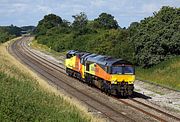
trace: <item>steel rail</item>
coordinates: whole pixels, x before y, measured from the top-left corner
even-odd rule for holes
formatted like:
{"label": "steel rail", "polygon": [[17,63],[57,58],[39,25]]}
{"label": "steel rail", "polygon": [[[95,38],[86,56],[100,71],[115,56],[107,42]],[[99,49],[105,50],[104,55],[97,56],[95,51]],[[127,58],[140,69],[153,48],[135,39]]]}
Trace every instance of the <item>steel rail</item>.
{"label": "steel rail", "polygon": [[165,115],[178,121],[180,121],[180,118],[177,117],[163,111],[149,105],[135,99],[131,98],[130,100],[132,100],[132,101],[142,105],[149,108],[154,110]]}

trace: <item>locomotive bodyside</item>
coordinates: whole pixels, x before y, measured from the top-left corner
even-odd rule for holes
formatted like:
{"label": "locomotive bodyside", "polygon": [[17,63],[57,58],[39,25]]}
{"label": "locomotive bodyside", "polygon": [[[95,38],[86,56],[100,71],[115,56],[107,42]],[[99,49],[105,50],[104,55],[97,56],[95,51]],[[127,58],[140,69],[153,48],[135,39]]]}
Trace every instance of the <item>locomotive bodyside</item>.
{"label": "locomotive bodyside", "polygon": [[76,51],[71,51],[66,54],[68,55],[73,55],[71,56],[66,56],[71,58],[66,58],[65,63],[66,68],[66,72],[70,75],[84,81],[85,82],[90,85],[94,85],[109,94],[114,94],[123,96],[127,96],[132,95],[134,87],[135,74],[133,64],[125,60],[119,59],[117,59],[110,57],[94,54],[88,53],[84,53]]}

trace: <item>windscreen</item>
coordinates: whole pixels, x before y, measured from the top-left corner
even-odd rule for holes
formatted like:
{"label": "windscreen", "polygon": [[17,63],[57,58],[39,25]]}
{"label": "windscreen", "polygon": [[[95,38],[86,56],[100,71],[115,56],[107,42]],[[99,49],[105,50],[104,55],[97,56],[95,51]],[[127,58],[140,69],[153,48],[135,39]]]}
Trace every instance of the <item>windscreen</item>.
{"label": "windscreen", "polygon": [[122,67],[120,66],[113,66],[111,72],[113,74],[122,74]]}
{"label": "windscreen", "polygon": [[131,66],[125,66],[124,69],[124,74],[134,74],[134,68]]}
{"label": "windscreen", "polygon": [[131,66],[112,66],[111,69],[111,74],[134,74],[134,68]]}

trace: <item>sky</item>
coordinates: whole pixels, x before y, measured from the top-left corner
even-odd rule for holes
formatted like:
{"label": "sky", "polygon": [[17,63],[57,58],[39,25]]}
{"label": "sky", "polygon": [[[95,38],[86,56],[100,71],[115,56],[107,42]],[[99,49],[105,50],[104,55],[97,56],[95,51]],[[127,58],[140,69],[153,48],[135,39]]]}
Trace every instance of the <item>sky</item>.
{"label": "sky", "polygon": [[63,19],[65,19],[71,22],[73,22],[72,14],[73,15],[75,15],[80,13],[81,12],[85,12],[89,20],[92,20],[96,18],[103,12],[109,13],[110,14],[114,16],[121,28],[122,27],[127,27],[133,22],[138,22],[146,17],[151,16],[152,16],[154,11],[158,12],[162,6],[169,6],[179,8],[180,6],[180,0],[0,0],[0,25],[10,25],[12,24],[17,26],[32,25],[37,25],[39,20],[43,19],[44,15],[50,14],[51,13],[55,14],[59,16]]}

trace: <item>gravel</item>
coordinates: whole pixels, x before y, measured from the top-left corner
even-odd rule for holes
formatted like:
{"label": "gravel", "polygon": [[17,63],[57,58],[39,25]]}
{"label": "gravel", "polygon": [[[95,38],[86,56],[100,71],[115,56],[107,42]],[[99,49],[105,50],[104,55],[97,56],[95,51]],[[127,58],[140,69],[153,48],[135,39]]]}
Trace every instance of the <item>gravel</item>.
{"label": "gravel", "polygon": [[180,113],[180,92],[172,90],[166,88],[151,84],[137,80],[135,82],[135,91],[139,93],[144,94],[146,96],[150,97],[150,98],[146,100],[148,101],[162,107],[175,112]]}

